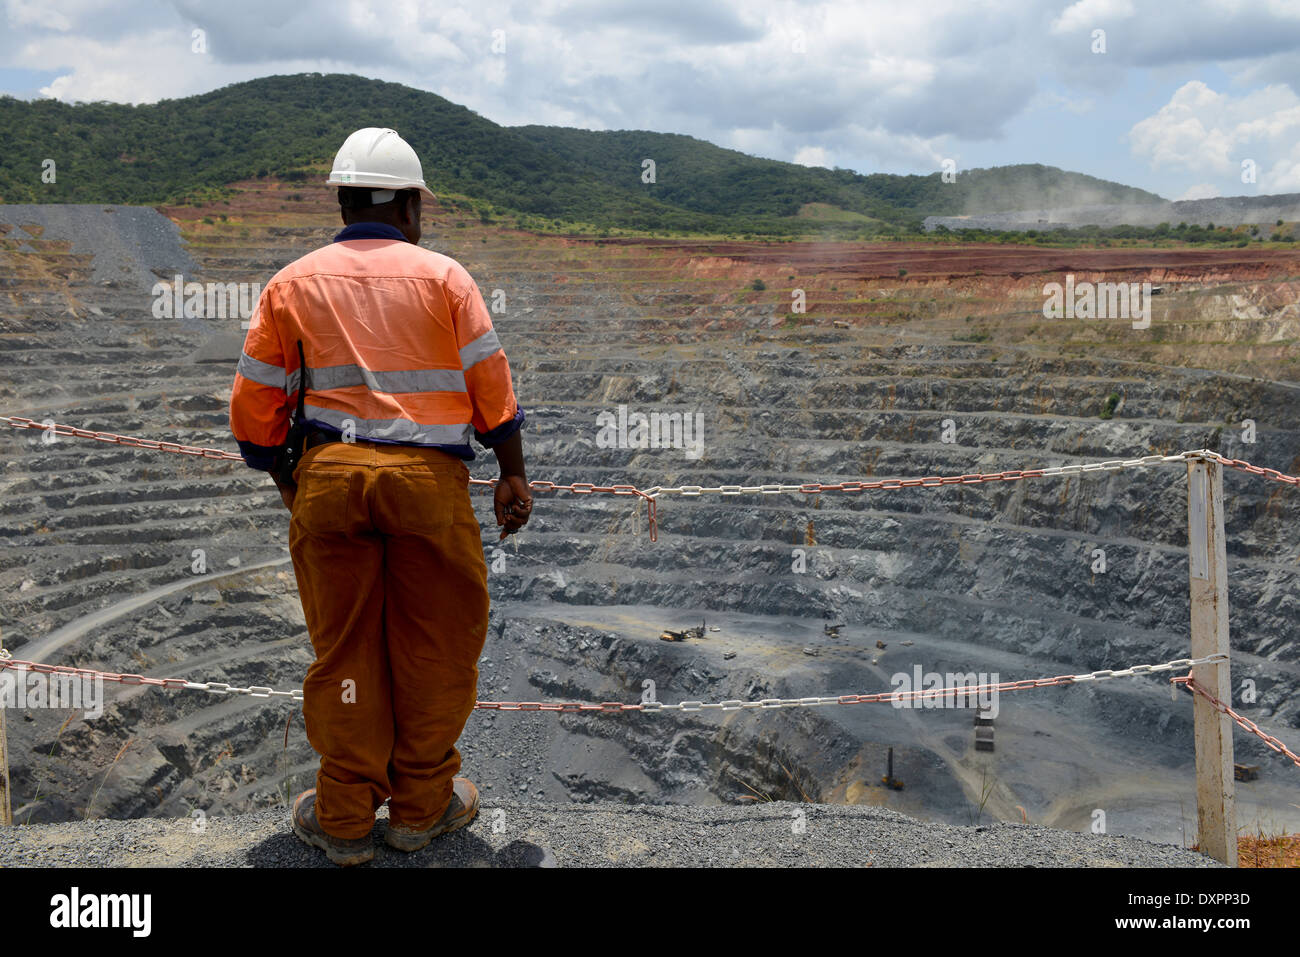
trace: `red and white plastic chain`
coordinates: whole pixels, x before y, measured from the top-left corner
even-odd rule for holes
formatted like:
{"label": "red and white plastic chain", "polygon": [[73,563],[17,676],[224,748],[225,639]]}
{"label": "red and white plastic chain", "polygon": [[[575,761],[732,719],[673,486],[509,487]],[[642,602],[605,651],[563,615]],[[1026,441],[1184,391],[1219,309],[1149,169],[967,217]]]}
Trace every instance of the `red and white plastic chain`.
{"label": "red and white plastic chain", "polygon": [[[950,688],[793,698],[778,698],[744,701],[736,699],[717,702],[688,701],[672,704],[657,702],[624,703],[620,702],[585,703],[577,702],[476,702],[475,710],[571,713],[610,712],[685,712],[749,710],[875,703],[903,704],[909,702],[976,696],[985,694],[1078,684],[1124,677],[1158,673],[1228,660],[1228,655],[1217,653],[1194,659],[1177,659],[1157,665],[1140,664],[1119,670],[1106,669],[1080,674],[962,686]],[[224,694],[245,694],[252,697],[302,699],[303,690],[278,691],[262,686],[242,687],[223,682],[195,682],[182,678],[153,678],[137,674],[109,672],[11,659],[0,661],[0,669],[94,679],[130,685],[141,685]]]}

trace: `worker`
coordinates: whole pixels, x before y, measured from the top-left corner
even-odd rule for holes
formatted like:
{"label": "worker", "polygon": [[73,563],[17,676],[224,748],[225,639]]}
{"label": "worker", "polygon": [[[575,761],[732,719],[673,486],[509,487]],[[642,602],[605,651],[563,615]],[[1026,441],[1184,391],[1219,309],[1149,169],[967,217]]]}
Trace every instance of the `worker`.
{"label": "worker", "polygon": [[410,852],[470,822],[479,807],[477,788],[458,773],[462,759],[455,745],[476,702],[477,665],[487,633],[489,602],[481,534],[468,494],[471,437],[494,451],[500,470],[493,504],[501,540],[527,523],[532,507],[519,432],[526,416],[516,401],[510,368],[481,295],[467,270],[453,259],[420,247],[422,199],[433,199],[415,152],[393,129],[365,128],[350,135],[337,153],[327,184],[337,186],[343,227],[331,243],[287,265],[265,285],[251,319],[230,400],[231,427],[247,466],[273,472],[282,464],[292,411],[301,391],[307,437],[302,458],[288,479],[275,478],[283,503],[291,512],[288,543],[315,658],[304,681],[303,711],[308,740],[321,757],[314,788],[297,796],[292,811],[293,830],[343,867],[373,860],[375,813],[388,800],[387,845]]}

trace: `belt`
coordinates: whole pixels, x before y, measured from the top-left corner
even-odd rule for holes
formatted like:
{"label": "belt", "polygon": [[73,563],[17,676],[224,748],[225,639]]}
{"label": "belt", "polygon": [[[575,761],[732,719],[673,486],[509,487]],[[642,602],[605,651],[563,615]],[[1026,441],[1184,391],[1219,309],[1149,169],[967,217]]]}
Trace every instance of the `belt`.
{"label": "belt", "polygon": [[[304,453],[318,446],[331,443],[340,443],[344,442],[341,436],[317,430],[312,430],[305,436],[303,448]],[[400,444],[377,443],[361,438],[353,438],[349,444],[373,445],[394,448],[400,447]]]}
{"label": "belt", "polygon": [[[304,453],[318,446],[331,443],[339,443],[344,441],[340,436],[312,428],[305,436],[303,446]],[[453,455],[445,450],[430,446],[405,446],[401,443],[376,443],[366,439],[354,438],[350,444],[373,445],[379,448],[394,449],[406,448],[419,449],[434,449],[448,455]]]}
{"label": "belt", "polygon": [[320,445],[341,441],[341,439],[335,436],[325,432],[314,430],[308,433],[304,442],[304,452]]}

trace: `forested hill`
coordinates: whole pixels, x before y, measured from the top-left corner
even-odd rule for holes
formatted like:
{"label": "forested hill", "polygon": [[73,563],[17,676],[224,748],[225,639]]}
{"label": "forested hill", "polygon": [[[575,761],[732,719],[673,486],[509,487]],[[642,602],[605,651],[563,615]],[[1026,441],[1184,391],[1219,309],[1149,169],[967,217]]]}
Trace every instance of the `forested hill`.
{"label": "forested hill", "polygon": [[[100,102],[79,104],[0,97],[0,202],[167,204],[217,195],[225,184],[259,176],[320,177],[345,137],[360,126],[391,126],[420,152],[433,191],[463,196],[498,212],[617,228],[779,233],[804,232],[838,222],[883,233],[917,225],[923,216],[1008,210],[1080,202],[1159,202],[1155,194],[1046,166],[1016,166],[960,172],[955,183],[943,183],[939,172],[926,176],[864,175],[757,158],[683,135],[648,132],[596,132],[541,126],[503,127],[433,93],[358,76],[306,74],[261,78],[197,96],[137,106]],[[654,160],[654,182],[644,182],[645,159]]]}
{"label": "forested hill", "polygon": [[510,128],[540,148],[570,156],[576,168],[606,184],[617,185],[640,173],[645,158],[656,160],[656,197],[679,207],[715,214],[794,216],[804,204],[818,202],[885,218],[900,211],[922,216],[1004,211],[1076,204],[1129,203],[1160,203],[1162,198],[1142,190],[1043,165],[1025,164],[960,172],[954,182],[943,182],[940,172],[928,175],[860,174],[757,158],[684,135],[636,131],[595,132],[561,127],[525,126]]}

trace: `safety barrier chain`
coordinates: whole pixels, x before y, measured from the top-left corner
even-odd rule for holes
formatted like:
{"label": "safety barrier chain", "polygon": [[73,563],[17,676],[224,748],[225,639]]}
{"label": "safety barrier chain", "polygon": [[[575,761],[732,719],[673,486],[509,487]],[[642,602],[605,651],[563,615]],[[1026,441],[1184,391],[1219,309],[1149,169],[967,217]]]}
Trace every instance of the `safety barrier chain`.
{"label": "safety barrier chain", "polygon": [[[774,698],[745,701],[734,699],[717,702],[688,701],[672,704],[651,701],[634,703],[613,702],[591,703],[569,702],[476,702],[475,710],[569,713],[610,712],[686,712],[751,710],[875,703],[897,703],[974,695],[1068,685],[1162,672],[1228,660],[1227,654],[1217,653],[1196,659],[1179,659],[1156,665],[1139,664],[1120,670],[1107,669],[1081,674],[934,689],[816,697]],[[153,678],[135,674],[110,672],[0,658],[0,669],[87,678],[132,685],[203,691],[216,694],[242,694],[260,698],[286,698],[302,701],[303,690],[279,691],[263,686],[241,687],[222,682],[195,682],[182,678]]]}
{"label": "safety barrier chain", "polygon": [[59,436],[85,438],[107,443],[164,452],[222,460],[243,461],[240,454],[226,450],[183,445],[177,443],[157,441],[105,432],[88,430],[52,423],[41,423],[25,417],[9,416],[0,416],[0,421],[19,429],[35,429]]}
{"label": "safety barrier chain", "polygon": [[[653,496],[631,485],[598,486],[588,483],[574,483],[566,485],[545,481],[529,481],[529,488],[536,491],[561,491],[579,494],[605,493],[620,496],[635,496],[647,502],[647,521],[651,542],[657,542],[657,529],[656,502]],[[469,484],[492,487],[497,486],[498,480],[471,479]]]}
{"label": "safety barrier chain", "polygon": [[1300,486],[1300,477],[1286,474],[1274,469],[1254,465],[1244,460],[1228,458],[1210,450],[1203,450],[1195,454],[1206,459],[1215,461],[1225,467],[1245,472],[1254,475],[1263,476],[1271,480],[1294,486]]}
{"label": "safety barrier chain", "polygon": [[[652,543],[657,541],[656,501],[661,494],[694,497],[709,494],[723,495],[852,492],[930,488],[1120,471],[1125,469],[1208,460],[1229,468],[1294,486],[1300,486],[1300,477],[1252,464],[1244,460],[1227,458],[1213,450],[1187,450],[1173,455],[1152,455],[1136,458],[1023,470],[1013,469],[998,472],[828,483],[698,486],[656,486],[643,490],[631,485],[601,486],[589,483],[560,484],[547,481],[531,481],[529,486],[532,490],[636,497],[647,502],[647,523]],[[52,423],[44,424],[25,417],[0,416],[0,420],[15,428],[42,430],[59,436],[85,438],[118,445],[227,461],[242,461],[242,455],[225,450],[184,445],[83,429]],[[470,479],[471,486],[496,487],[497,479]]]}
{"label": "safety barrier chain", "polygon": [[1272,750],[1283,755],[1292,761],[1296,766],[1300,768],[1300,756],[1290,750],[1278,739],[1266,733],[1253,722],[1237,713],[1194,680],[1191,674],[1170,680],[1176,684],[1181,684],[1205,698],[1220,713],[1225,714],[1244,730],[1258,737]]}
{"label": "safety barrier chain", "polygon": [[1227,654],[1217,653],[1197,659],[1178,659],[1158,665],[1141,664],[1120,670],[1102,670],[1081,674],[973,685],[961,685],[950,688],[817,697],[775,698],[746,701],[734,699],[717,702],[688,701],[672,704],[645,702],[630,704],[615,702],[592,704],[545,702],[478,702],[475,709],[505,711],[589,712],[653,712],[670,711],[687,712],[752,710],[876,703],[898,704],[915,701],[965,697],[990,692],[1014,691],[1066,685],[1163,672],[1195,665],[1229,660]]}
{"label": "safety barrier chain", "polygon": [[1024,470],[1007,470],[989,473],[974,473],[946,476],[935,476],[833,483],[773,484],[750,486],[730,485],[706,487],[692,485],[671,487],[656,486],[645,491],[651,495],[679,494],[688,497],[710,494],[735,495],[748,493],[777,494],[794,492],[808,494],[835,491],[855,492],[877,490],[897,490],[916,487],[933,488],[954,485],[977,484],[1112,471],[1145,466],[1180,463],[1201,458],[1206,453],[1199,451],[1187,451],[1174,455],[1153,455],[1132,459]]}
{"label": "safety barrier chain", "polygon": [[107,672],[98,670],[45,664],[11,658],[6,654],[0,657],[0,669],[101,680],[129,685],[140,685],[176,689],[207,691],[216,694],[244,694],[260,698],[285,698],[295,700],[303,700],[303,690],[279,691],[263,686],[240,687],[221,682],[195,682],[181,678],[153,678],[136,674]]}

